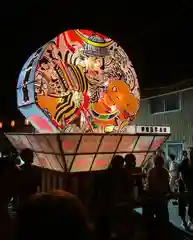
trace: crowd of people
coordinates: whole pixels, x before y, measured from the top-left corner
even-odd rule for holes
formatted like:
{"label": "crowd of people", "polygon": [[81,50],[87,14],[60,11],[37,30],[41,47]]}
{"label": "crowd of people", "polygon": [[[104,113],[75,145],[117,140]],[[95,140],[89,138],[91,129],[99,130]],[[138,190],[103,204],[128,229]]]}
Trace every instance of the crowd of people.
{"label": "crowd of people", "polygon": [[[23,165],[17,164],[17,161],[6,159],[0,161],[0,182],[1,186],[0,205],[0,235],[4,239],[15,239],[22,240],[59,238],[64,237],[88,239],[101,239],[147,239],[149,230],[156,221],[157,226],[161,226],[166,228],[169,221],[168,202],[171,197],[177,197],[179,210],[179,214],[182,220],[182,224],[185,229],[192,231],[193,215],[193,153],[192,149],[188,152],[184,151],[181,163],[177,164],[173,155],[170,156],[171,160],[168,169],[165,166],[164,155],[156,154],[154,158],[154,164],[145,174],[141,173],[139,178],[133,177],[133,172],[136,166],[136,160],[134,154],[127,154],[124,159],[122,156],[114,156],[108,169],[97,174],[92,183],[93,193],[91,198],[92,206],[92,220],[86,213],[85,209],[81,202],[77,197],[66,190],[55,190],[45,193],[37,193],[37,189],[41,182],[41,173],[39,169],[33,166],[33,152],[29,149],[25,149],[19,154],[24,163]],[[8,204],[11,200],[17,211],[16,217],[12,219],[8,211]],[[137,180],[139,190],[138,199],[135,198],[133,190]],[[142,216],[134,211],[136,205],[142,207],[143,212]],[[186,222],[186,206],[188,206],[188,212],[189,220]]]}

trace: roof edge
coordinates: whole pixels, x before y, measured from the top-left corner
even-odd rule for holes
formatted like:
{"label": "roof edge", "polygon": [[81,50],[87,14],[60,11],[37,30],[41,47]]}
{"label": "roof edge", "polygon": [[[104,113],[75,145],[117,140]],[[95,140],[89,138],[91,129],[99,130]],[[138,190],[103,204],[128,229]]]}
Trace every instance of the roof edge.
{"label": "roof edge", "polygon": [[171,85],[164,86],[153,88],[147,88],[143,90],[141,95],[141,99],[145,99],[152,98],[159,96],[166,95],[172,93],[183,91],[185,91],[193,88],[193,78],[185,80],[184,80],[174,84],[169,84]]}

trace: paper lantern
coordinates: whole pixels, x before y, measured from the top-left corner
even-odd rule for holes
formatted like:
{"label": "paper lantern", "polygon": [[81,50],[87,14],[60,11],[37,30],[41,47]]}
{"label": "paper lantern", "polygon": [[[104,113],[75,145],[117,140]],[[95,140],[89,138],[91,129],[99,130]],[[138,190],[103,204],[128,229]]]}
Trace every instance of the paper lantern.
{"label": "paper lantern", "polygon": [[135,117],[139,108],[140,95],[137,77],[133,66],[124,50],[115,42],[111,39],[99,33],[88,30],[69,30],[59,35],[51,41],[46,44],[33,54],[31,56],[24,65],[19,77],[17,88],[17,99],[18,107],[23,114],[39,132],[43,133],[62,132],[118,132],[123,130],[125,126],[131,123]]}
{"label": "paper lantern", "polygon": [[13,119],[11,122],[11,127],[15,127],[15,121]]}

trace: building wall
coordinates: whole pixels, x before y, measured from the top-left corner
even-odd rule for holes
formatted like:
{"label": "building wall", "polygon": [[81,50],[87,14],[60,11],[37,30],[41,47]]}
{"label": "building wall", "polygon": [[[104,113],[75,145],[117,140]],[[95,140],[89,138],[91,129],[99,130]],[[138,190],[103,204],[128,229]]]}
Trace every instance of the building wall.
{"label": "building wall", "polygon": [[63,173],[62,173],[41,168],[41,180],[42,180],[40,188],[38,189],[40,193],[41,192],[47,192],[54,189],[64,189],[64,178]]}
{"label": "building wall", "polygon": [[167,125],[171,127],[171,136],[169,140],[169,141],[176,142],[184,142],[184,147],[186,148],[190,146],[193,146],[193,89],[188,89],[190,90],[185,90],[180,92],[181,108],[181,110],[179,111],[168,112],[159,114],[152,114],[150,113],[150,109],[149,100],[147,99],[141,100],[141,106],[135,121],[135,124],[140,125]]}

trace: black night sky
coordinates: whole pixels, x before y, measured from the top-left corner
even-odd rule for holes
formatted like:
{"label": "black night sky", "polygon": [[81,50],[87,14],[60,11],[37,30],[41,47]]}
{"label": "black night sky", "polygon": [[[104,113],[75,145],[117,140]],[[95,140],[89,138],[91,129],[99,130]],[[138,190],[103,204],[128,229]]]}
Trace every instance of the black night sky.
{"label": "black night sky", "polygon": [[66,1],[52,0],[16,1],[11,0],[1,3],[0,15],[1,27],[1,83],[0,106],[0,117],[5,117],[9,119],[13,119],[20,116],[17,110],[16,103],[16,86],[18,75],[26,59],[38,48],[61,32],[66,30],[79,28],[96,30],[110,37],[121,45],[129,55],[133,63],[139,79],[141,89],[169,84],[189,78],[193,77],[193,2],[186,0],[171,1],[157,0],[153,4],[147,1],[126,1],[121,0],[117,1]]}

